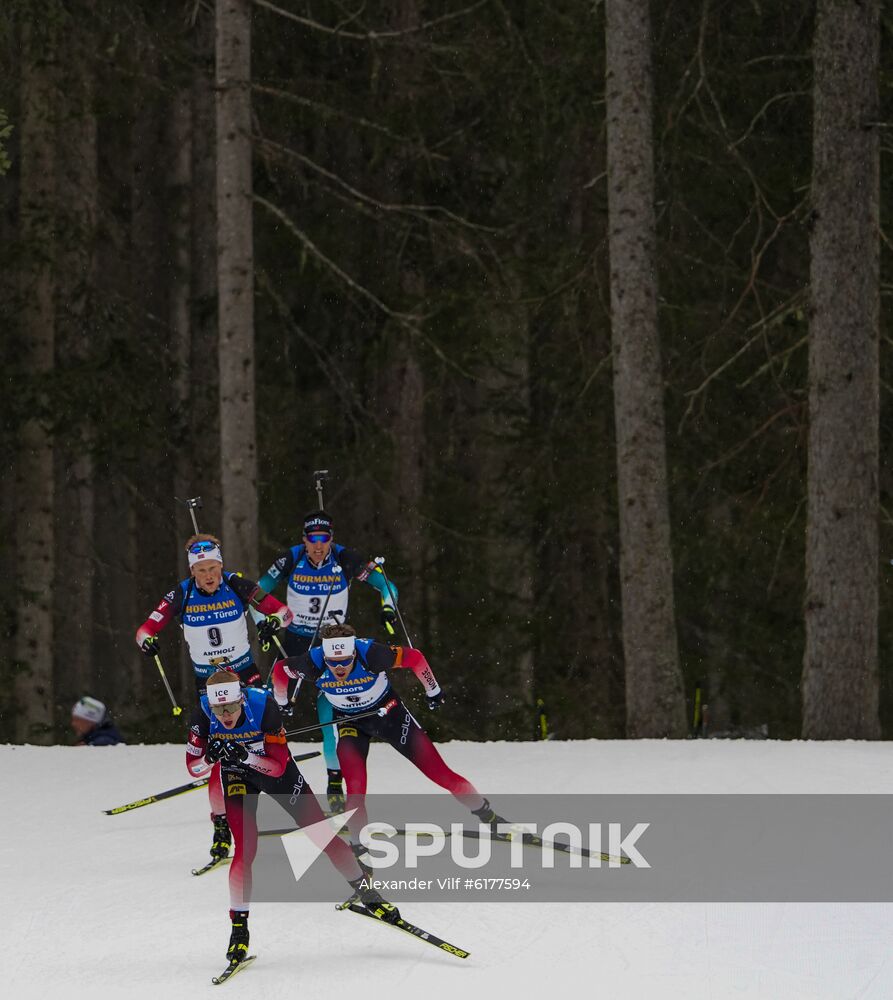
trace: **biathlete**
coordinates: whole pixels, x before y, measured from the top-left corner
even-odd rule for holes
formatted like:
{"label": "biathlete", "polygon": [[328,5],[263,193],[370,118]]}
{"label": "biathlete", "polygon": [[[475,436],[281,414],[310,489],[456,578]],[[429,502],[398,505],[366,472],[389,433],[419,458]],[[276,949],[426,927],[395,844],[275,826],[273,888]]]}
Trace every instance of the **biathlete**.
{"label": "biathlete", "polygon": [[[208,676],[224,665],[236,673],[242,686],[262,685],[262,678],[255,665],[249,641],[246,612],[250,608],[258,610],[257,634],[266,643],[277,630],[290,624],[292,615],[288,608],[267,593],[255,582],[236,573],[224,572],[220,540],[213,535],[200,534],[190,537],[185,546],[191,575],[165,595],[136,633],[136,643],[145,654],[153,657],[159,653],[158,634],[175,618],[179,619],[193,665],[197,695],[202,696]],[[211,775],[208,786],[212,821],[214,828],[211,850],[212,860],[228,857],[232,839],[225,814],[218,767]]]}
{"label": "biathlete", "polygon": [[[335,543],[332,518],[323,510],[314,510],[304,517],[302,542],[282,552],[260,579],[259,585],[271,594],[280,582],[287,580],[287,602],[293,617],[283,637],[283,646],[288,656],[298,656],[308,651],[314,636],[322,625],[347,621],[350,583],[353,579],[364,582],[378,591],[381,599],[381,622],[386,631],[393,636],[398,594],[396,586],[386,579],[381,567],[363,557],[357,550]],[[342,775],[336,750],[336,735],[334,726],[324,725],[322,730],[324,755],[328,772],[327,794],[333,810],[343,805]],[[317,700],[317,710],[320,723],[330,723],[333,719],[331,704],[321,694]],[[333,572],[336,565],[340,567],[340,573]]]}
{"label": "biathlete", "polygon": [[[193,715],[186,751],[187,768],[193,777],[201,777],[212,767],[221,768],[226,815],[236,843],[229,875],[231,934],[226,957],[231,961],[245,959],[249,942],[248,918],[251,895],[251,870],[257,847],[256,811],[260,792],[281,796],[277,800],[299,827],[310,827],[326,819],[308,784],[290,755],[279,709],[266,690],[241,686],[239,675],[223,669],[207,678],[206,688]],[[338,837],[330,838],[320,829],[306,831],[351,887],[352,898],[374,916],[392,923],[400,918],[398,908],[383,899],[376,890],[361,886],[364,874],[349,846]]]}
{"label": "biathlete", "polygon": [[[358,638],[350,625],[328,625],[320,631],[323,644],[296,658],[292,657],[276,661],[273,673],[274,696],[278,704],[286,704],[304,679],[315,685],[332,706],[339,730],[338,757],[347,785],[347,810],[356,810],[348,823],[355,853],[363,854],[357,838],[366,820],[364,800],[367,788],[367,758],[371,739],[377,738],[387,742],[412,763],[428,778],[451,793],[482,822],[492,826],[505,822],[468,780],[449,768],[427,734],[391,687],[388,672],[396,668],[410,668],[424,687],[429,710],[439,708],[443,700],[443,693],[424,655],[415,648],[385,645],[369,639]],[[350,717],[377,709],[378,715],[355,720]]]}

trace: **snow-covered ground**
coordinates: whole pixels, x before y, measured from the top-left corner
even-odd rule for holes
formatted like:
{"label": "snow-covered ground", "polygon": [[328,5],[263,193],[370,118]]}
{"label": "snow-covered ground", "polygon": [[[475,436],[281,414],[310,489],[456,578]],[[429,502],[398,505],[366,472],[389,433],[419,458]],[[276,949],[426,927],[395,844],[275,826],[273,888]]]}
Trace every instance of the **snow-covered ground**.
{"label": "snow-covered ground", "polygon": [[[893,995],[893,904],[620,904],[428,903],[406,915],[473,953],[463,962],[373,923],[335,912],[329,904],[255,904],[250,920],[255,965],[224,987],[210,986],[210,976],[220,971],[229,930],[226,870],[194,880],[188,870],[205,859],[210,838],[204,790],[111,818],[100,811],[186,781],[182,747],[48,748],[3,746],[0,754],[8,785],[1,853],[4,996],[19,1000],[51,997],[174,1000],[247,991],[253,1000],[336,996],[413,998],[590,996],[636,1000],[750,998],[889,1000]],[[583,741],[538,743],[450,743],[441,748],[448,762],[486,792],[713,793],[893,792],[893,747],[882,743]],[[370,792],[429,792],[432,787],[389,747],[373,746],[370,758]],[[319,758],[302,766],[315,788],[324,787],[324,766]],[[318,747],[292,744],[294,752]]]}

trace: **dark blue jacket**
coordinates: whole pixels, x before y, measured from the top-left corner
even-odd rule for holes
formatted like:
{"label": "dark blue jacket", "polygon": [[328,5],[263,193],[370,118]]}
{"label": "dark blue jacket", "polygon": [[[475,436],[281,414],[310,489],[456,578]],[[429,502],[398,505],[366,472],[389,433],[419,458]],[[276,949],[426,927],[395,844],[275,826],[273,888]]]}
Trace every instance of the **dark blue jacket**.
{"label": "dark blue jacket", "polygon": [[109,718],[104,721],[82,737],[82,741],[85,745],[94,746],[106,746],[119,744],[124,742],[122,737],[114,724]]}

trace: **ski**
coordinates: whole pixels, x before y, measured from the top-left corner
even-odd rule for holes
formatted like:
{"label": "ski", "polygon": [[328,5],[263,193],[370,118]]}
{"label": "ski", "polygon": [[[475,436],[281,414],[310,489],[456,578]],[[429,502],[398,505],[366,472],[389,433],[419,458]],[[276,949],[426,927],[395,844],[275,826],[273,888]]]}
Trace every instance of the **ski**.
{"label": "ski", "polygon": [[336,906],[336,910],[348,910],[406,933],[437,948],[464,960],[470,953],[415,925],[401,918],[395,922],[391,922],[370,913],[361,905],[351,899],[342,904]]}
{"label": "ski", "polygon": [[257,955],[250,955],[238,960],[231,960],[226,968],[219,976],[212,977],[211,982],[215,985],[221,985],[226,982],[237,973],[252,963],[256,959]]}
{"label": "ski", "polygon": [[[628,866],[631,862],[628,857],[611,855],[605,852],[597,852],[584,848],[576,848],[568,844],[559,841],[547,842],[535,834],[525,832],[522,837],[523,845],[541,848],[553,847],[557,852],[588,858],[597,857],[604,861]],[[294,828],[281,828],[258,832],[259,837],[280,836],[294,832]],[[487,829],[484,834],[494,841],[511,842],[511,834],[500,833]],[[464,827],[461,834],[471,839],[481,839],[481,831]],[[407,831],[403,828],[396,828],[394,832],[395,836],[405,836]],[[346,827],[339,830],[339,835],[343,837],[349,837],[349,832]],[[450,836],[452,831],[445,831],[445,836]]]}
{"label": "ski", "polygon": [[208,784],[208,778],[202,778],[162,792],[151,795],[127,804],[102,811],[106,815],[116,815],[149,805],[204,787]]}
{"label": "ski", "polygon": [[[105,815],[117,815],[183,794],[207,786],[210,778],[197,779],[180,786],[151,795],[127,804],[110,809],[102,810]],[[292,756],[296,764],[322,755],[320,750]]]}
{"label": "ski", "polygon": [[226,857],[213,859],[200,868],[192,869],[190,873],[194,876],[200,876],[230,863],[232,859],[231,855]]}
{"label": "ski", "polygon": [[[522,843],[527,846],[533,846],[541,848],[549,847],[563,853],[589,858],[597,857],[604,861],[618,863],[622,865],[631,863],[629,857],[617,856],[602,852],[597,852],[584,848],[577,848],[562,842],[547,842],[535,834],[525,832],[522,836]],[[511,834],[497,832],[490,829],[485,829],[484,834],[494,841],[511,842],[513,838]],[[482,834],[480,830],[464,828],[462,832],[464,836],[473,839],[482,839]]]}

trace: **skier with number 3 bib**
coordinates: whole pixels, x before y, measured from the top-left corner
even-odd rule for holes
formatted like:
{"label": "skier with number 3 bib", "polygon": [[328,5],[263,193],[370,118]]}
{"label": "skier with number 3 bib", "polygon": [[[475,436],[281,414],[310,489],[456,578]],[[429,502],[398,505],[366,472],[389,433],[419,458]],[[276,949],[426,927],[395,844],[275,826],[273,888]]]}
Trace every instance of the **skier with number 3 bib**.
{"label": "skier with number 3 bib", "polygon": [[[255,665],[249,642],[246,614],[249,608],[258,612],[257,632],[262,641],[267,641],[275,632],[291,623],[292,612],[253,581],[236,573],[224,572],[220,540],[213,535],[195,534],[185,544],[191,575],[165,595],[136,633],[135,639],[142,652],[153,657],[159,654],[158,634],[175,618],[179,619],[194,669],[197,694],[202,697],[209,676],[224,666],[235,673],[243,687],[261,685],[262,679]],[[211,859],[222,859],[228,856],[232,838],[226,819],[220,777],[220,769],[217,765],[208,784],[214,834],[211,850]]]}
{"label": "skier with number 3 bib", "polygon": [[[352,579],[363,581],[378,591],[381,599],[381,622],[386,631],[393,637],[398,591],[375,562],[366,560],[357,550],[334,543],[333,520],[323,509],[309,512],[304,519],[302,543],[282,552],[259,581],[260,587],[271,593],[282,580],[287,581],[287,602],[293,618],[284,634],[283,646],[288,657],[306,654],[322,626],[347,622],[349,590]],[[337,754],[337,741],[333,725],[323,727],[323,746],[329,781],[327,789],[330,807],[336,809],[343,804],[342,775]],[[334,711],[327,699],[320,695],[316,703],[320,723],[331,723]]]}

